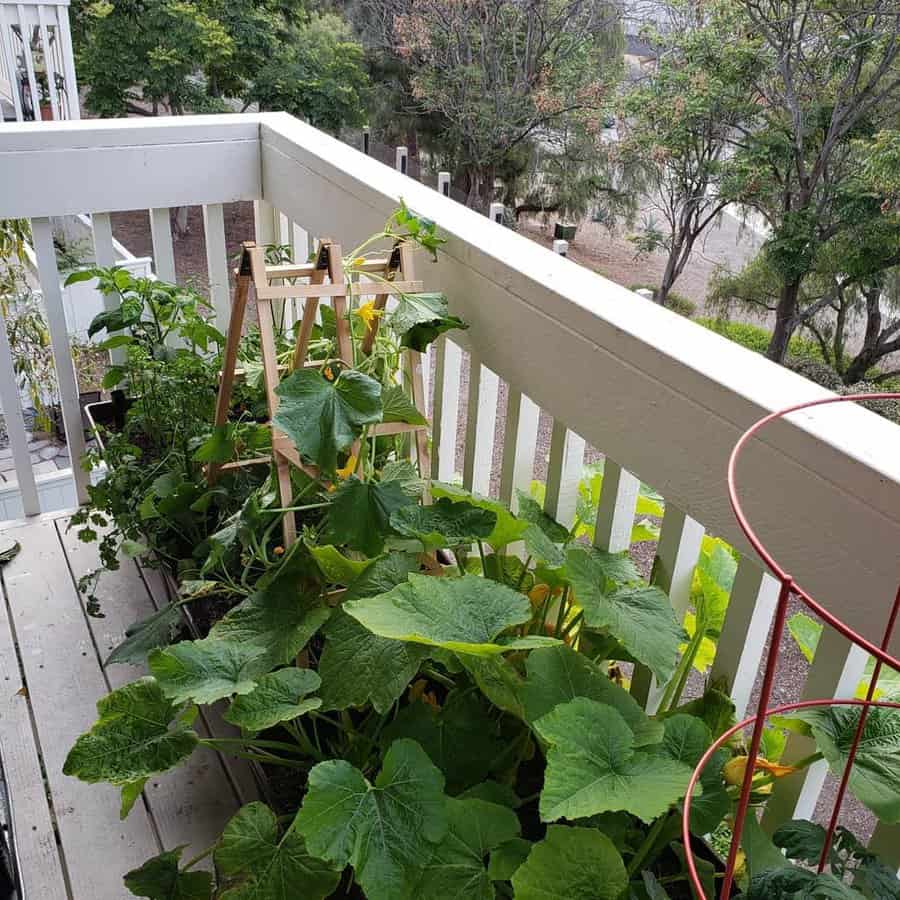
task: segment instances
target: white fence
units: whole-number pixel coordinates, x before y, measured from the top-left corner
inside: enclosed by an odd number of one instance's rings
[[[466,485],[483,491],[489,482],[500,381],[508,385],[500,493],[505,500],[532,478],[539,408],[553,417],[546,505],[549,513],[570,522],[586,442],[604,452],[607,462],[596,532],[597,544],[614,551],[627,548],[640,478],[667,499],[657,562],[658,577],[681,613],[689,603],[690,579],[705,529],[748,551],[730,510],[725,483],[727,455],[740,433],[759,416],[784,406],[827,395],[823,389],[539,246],[284,114],[6,126],[0,130],[0,216],[30,217],[45,294],[64,391],[73,389],[59,285],[48,217],[92,211],[98,260],[109,252],[108,212],[149,208],[157,262],[172,259],[168,207],[202,203],[213,298],[221,319],[227,317],[227,272],[222,203],[255,200],[260,241],[279,233],[334,236],[347,246],[381,227],[401,197],[417,212],[434,220],[448,241],[437,263],[422,270],[429,289],[443,290],[472,328],[438,344],[433,392],[434,475],[453,474],[458,415],[467,412],[463,477]],[[772,427],[748,453],[740,471],[747,512],[776,555],[811,593],[876,643],[900,571],[900,428],[860,407],[808,410]],[[712,674],[727,680],[741,712],[747,706],[772,608],[772,582],[750,554],[742,558]],[[805,686],[808,697],[851,691],[866,660],[826,630]],[[817,769],[801,784],[784,781],[774,803],[810,815],[824,775]],[[63,403],[73,457],[79,453],[81,426],[76,394]],[[899,829],[880,827],[874,840],[900,862]],[[466,396],[459,396],[463,354],[469,354],[471,376]],[[652,706],[654,685],[637,681],[633,691]],[[0,385],[6,350],[0,341]]]

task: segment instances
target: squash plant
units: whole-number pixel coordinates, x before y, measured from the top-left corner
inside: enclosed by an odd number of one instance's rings
[[[518,512],[450,484],[432,482],[426,494],[400,443],[369,437],[373,424],[418,415],[394,379],[400,346],[422,346],[448,327],[458,327],[441,296],[405,298],[386,317],[380,361],[344,366],[323,351],[320,368],[295,371],[281,383],[277,425],[323,474],[319,480],[297,471],[292,505],[301,538],[287,550],[277,542],[282,514],[271,474],[244,497],[239,508],[208,535],[177,601],[118,647],[116,660],[147,665],[149,674],[112,692],[98,703],[98,720],[74,743],[63,769],[69,776],[120,786],[125,817],[148,781],[184,763],[201,745],[256,762],[279,785],[287,772],[293,789],[278,795],[277,809],[255,801],[238,810],[214,845],[189,861],[173,848],[125,875],[125,885],[139,897],[237,900],[471,898],[515,897],[519,900],[688,896],[679,811],[692,770],[711,742],[734,722],[731,701],[716,689],[683,703],[684,672],[695,663],[704,634],[715,626],[715,612],[698,610],[693,639],[684,631],[662,589],[643,580],[627,554],[607,554],[548,516],[534,497],[519,495]],[[742,771],[741,741],[719,751],[704,772],[691,812],[696,838],[713,832],[731,814]],[[218,591],[238,600],[201,639],[172,642],[172,624],[180,609]],[[806,886],[802,873],[768,877],[776,851],[764,839],[747,842],[749,894]],[[660,711],[649,716],[619,680],[623,666],[645,666],[667,690]],[[224,701],[239,738],[203,738],[192,728],[200,706]],[[819,740],[823,757],[838,766],[843,739],[826,720],[795,722]],[[880,780],[879,814],[900,821],[900,783]],[[403,239],[436,239],[432,227],[404,209],[395,221],[406,229]],[[881,761],[900,756],[882,717],[873,715]],[[757,774],[757,801],[764,802],[774,769]],[[700,865],[712,896],[717,872],[708,856]],[[233,451],[222,435],[210,434],[202,447]]]

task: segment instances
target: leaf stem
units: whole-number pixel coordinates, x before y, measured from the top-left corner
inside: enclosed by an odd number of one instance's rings
[[[652,849],[663,829],[669,817],[668,812],[657,818],[649,830],[643,842],[630,861],[627,867],[627,873],[629,878],[639,871]]]

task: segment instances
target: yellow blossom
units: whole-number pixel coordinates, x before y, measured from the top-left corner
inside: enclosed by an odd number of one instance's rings
[[[748,755],[741,755],[733,758],[727,762],[723,768],[723,774],[725,782],[730,785],[738,786],[742,784],[748,760]],[[755,773],[764,773],[777,779],[797,771],[794,767],[770,762],[762,757],[758,757],[755,766]],[[760,793],[770,793],[773,785],[771,784],[761,785],[758,789]]]
[[[337,469],[336,474],[342,479],[347,479],[355,472],[357,465],[357,457],[354,455],[350,455],[344,467]]]
[[[375,308],[374,301],[370,301],[360,306],[355,312],[357,316],[365,323],[368,328],[372,328],[375,321],[383,314],[383,310]]]

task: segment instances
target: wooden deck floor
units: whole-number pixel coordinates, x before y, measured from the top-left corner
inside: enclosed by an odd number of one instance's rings
[[[81,544],[74,533],[66,533],[67,518],[43,518],[27,523],[15,523],[3,529],[21,543],[21,554],[2,570],[4,602],[0,606],[0,751],[13,807],[13,827],[25,900],[116,900],[131,896],[121,881],[124,873],[162,850],[188,844],[187,857],[209,846],[238,807],[257,796],[252,774],[246,767],[206,749],[197,750],[187,766],[149,782],[142,798],[125,821],[119,821],[119,790],[107,785],[89,785],[62,774],[63,762],[72,743],[96,718],[95,702],[108,691],[142,674],[131,666],[102,667],[102,661],[123,636],[125,628],[166,603],[163,582],[153,570],[141,570],[134,561],[123,561],[120,571],[103,576],[98,594],[106,618],[88,618],[75,585],[79,576],[97,566],[96,545]],[[212,715],[198,721],[198,732],[221,734],[230,728]]]

